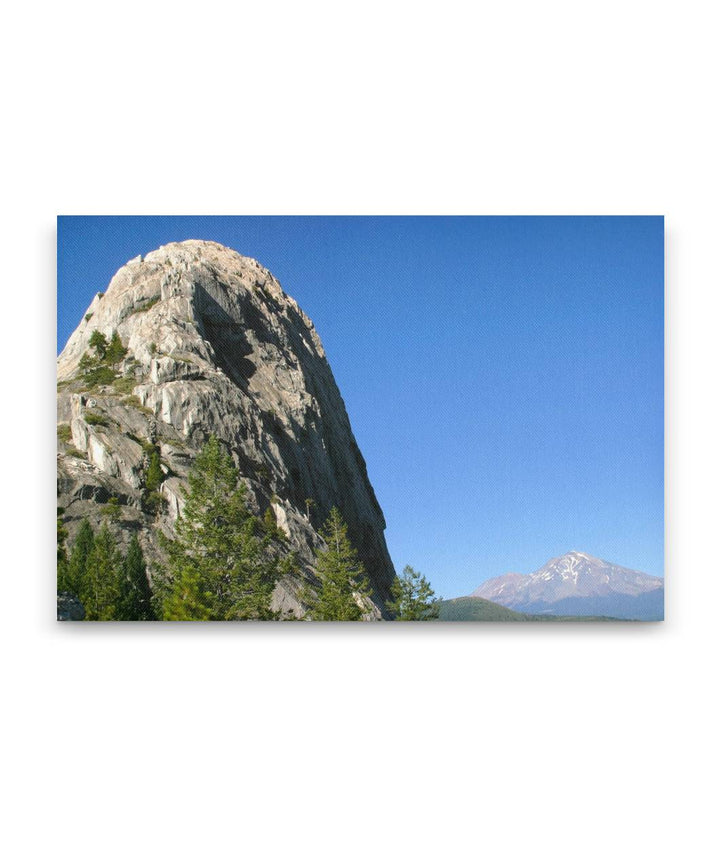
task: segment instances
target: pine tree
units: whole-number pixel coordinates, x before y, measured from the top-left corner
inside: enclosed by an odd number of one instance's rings
[[[157,447],[153,447],[149,457],[148,469],[145,478],[145,487],[148,492],[156,491],[159,487],[163,479],[163,474],[160,459],[160,455]]]
[[[80,596],[87,570],[87,562],[93,548],[94,540],[93,530],[88,521],[84,519],[80,526],[71,552],[67,576],[65,582],[66,586],[64,590],[76,596]]]
[[[121,512],[119,498],[116,496],[111,496],[101,511],[104,516],[112,520],[116,520],[121,516]]]
[[[437,620],[439,610],[438,599],[434,596],[434,592],[426,578],[408,565],[403,569],[402,576],[396,577],[391,587],[392,601],[387,604],[389,610],[395,614],[396,620],[413,621]]]
[[[278,526],[276,515],[271,505],[266,510],[266,511],[263,517],[263,527],[265,531],[270,537],[279,541],[286,541],[286,536],[284,530]]]
[[[80,598],[85,610],[85,620],[107,621],[115,619],[119,592],[119,581],[122,558],[107,524],[103,525],[95,537],[91,552],[87,558],[86,571],[80,587]]]
[[[68,592],[70,587],[69,572],[69,562],[65,544],[68,536],[68,530],[64,527],[61,516],[63,510],[58,507],[57,518],[57,592]]]
[[[308,609],[307,615],[311,620],[328,621],[357,621],[363,618],[365,611],[361,605],[363,597],[367,597],[371,594],[365,575],[365,570],[357,555],[348,537],[347,528],[338,509],[334,507],[320,532],[321,536],[327,545],[325,549],[316,552],[317,564],[316,568],[320,581],[320,588],[315,599]],[[312,598],[312,593],[308,591],[308,598]]]
[[[127,348],[123,347],[120,337],[117,331],[113,331],[109,345],[107,347],[104,357],[104,361],[110,365],[114,366],[122,360],[127,355]]]
[[[98,363],[97,357],[92,356],[87,350],[81,357],[79,361],[78,367],[81,374],[85,375],[93,369],[97,367]]]
[[[164,478],[164,474],[162,469],[160,453],[157,445],[152,445],[149,450],[149,458],[147,470],[145,474],[145,486],[142,497],[142,506],[144,511],[149,514],[156,515],[165,503],[165,499],[160,492],[159,488]]]
[[[136,621],[151,621],[156,619],[146,566],[141,547],[136,534],[133,534],[126,557],[123,562],[119,590],[119,597],[116,615],[117,620]]]
[[[251,513],[246,503],[246,491],[230,456],[221,449],[218,439],[213,435],[199,454],[189,475],[189,490],[185,490],[186,504],[175,526],[175,539],[165,543],[172,583],[171,589],[162,609],[165,620],[208,620],[271,619],[277,617],[270,608],[272,592],[279,575],[289,569],[288,561],[281,562],[268,551],[272,536],[260,538],[257,533],[263,526]]]
[[[106,354],[108,346],[108,341],[104,334],[97,330],[95,330],[91,335],[89,342],[90,347],[94,349],[99,359],[103,360]]]
[[[263,519],[264,525],[267,532],[274,534],[277,529],[277,525],[275,515],[271,506],[266,509]]]

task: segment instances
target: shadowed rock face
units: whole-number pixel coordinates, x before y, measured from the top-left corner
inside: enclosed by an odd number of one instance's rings
[[[96,296],[58,359],[58,501],[72,537],[83,516],[96,525],[107,519],[125,541],[136,530],[150,558],[159,558],[158,530],[170,533],[183,501],[180,489],[195,456],[209,436],[214,433],[232,453],[249,490],[250,503],[260,515],[272,504],[276,518],[300,558],[305,575],[312,576],[313,549],[321,544],[317,531],[334,504],[339,508],[369,574],[379,616],[395,573],[384,540],[385,523],[321,343],[310,320],[262,265],[214,242],[188,241],[169,245],[128,263],[114,276],[105,294]],[[117,370],[124,380],[86,390],[77,378],[79,363],[96,329],[109,339],[116,330],[129,353]],[[166,476],[161,489],[168,505],[157,520],[143,513],[141,505],[143,471],[148,463],[142,441],[158,442]],[[284,580],[275,593],[276,606],[302,614],[298,581]],[[102,514],[111,495],[119,498],[120,515]]]

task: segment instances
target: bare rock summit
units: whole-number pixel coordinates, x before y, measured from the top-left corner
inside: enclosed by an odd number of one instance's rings
[[[384,537],[385,521],[371,485],[339,391],[313,324],[268,270],[255,261],[217,243],[194,240],[168,244],[128,263],[115,274],[104,294],[98,292],[58,359],[58,502],[71,537],[84,517],[97,527],[106,519],[123,542],[137,531],[150,561],[161,558],[158,531],[169,535],[183,502],[181,488],[196,454],[213,433],[232,454],[248,489],[249,502],[260,516],[271,506],[278,525],[286,534],[289,547],[297,552],[305,578],[313,579],[313,550],[322,544],[317,532],[333,506],[339,507],[369,575],[374,594],[374,615],[381,618],[394,574]],[[114,369],[115,378],[101,375],[89,383],[80,365],[96,330],[109,340],[117,333],[126,352]],[[143,508],[142,491],[149,444],[159,449],[164,477],[160,489],[164,501],[157,517]],[[273,596],[277,608],[303,615],[299,579],[284,579]]]

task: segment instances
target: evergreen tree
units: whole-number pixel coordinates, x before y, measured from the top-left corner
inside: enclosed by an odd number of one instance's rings
[[[347,528],[338,509],[334,507],[320,532],[321,536],[327,545],[325,549],[316,552],[317,562],[316,570],[320,579],[320,588],[306,615],[313,620],[328,621],[354,621],[363,619],[364,612],[361,598],[371,594],[365,575],[365,570],[357,555],[348,537]],[[308,592],[309,600],[313,593]]]
[[[270,537],[280,541],[286,541],[286,536],[284,530],[278,526],[276,516],[272,506],[269,506],[263,517],[263,526],[265,531]]]
[[[98,362],[97,358],[92,356],[87,350],[80,358],[78,366],[81,374],[85,375],[97,366]]]
[[[391,587],[392,601],[387,604],[388,608],[395,614],[396,620],[413,621],[437,620],[439,610],[438,599],[434,596],[434,592],[426,578],[408,565],[404,569],[401,576],[395,578]]]
[[[116,496],[111,496],[108,501],[102,509],[101,513],[112,520],[116,520],[120,517],[121,513],[119,498]]]
[[[271,535],[259,538],[257,532],[263,527],[247,506],[245,488],[230,456],[223,450],[214,435],[199,454],[189,475],[189,490],[185,490],[185,507],[175,526],[175,540],[165,542],[172,582],[171,588],[162,608],[165,620],[210,620],[269,619],[277,617],[270,609],[272,592],[279,575],[289,570],[289,560],[282,562],[270,554]]]
[[[92,549],[87,559],[85,574],[80,587],[80,598],[85,610],[85,620],[103,621],[115,619],[119,592],[119,582],[122,559],[111,532],[105,522],[95,538]]]
[[[113,366],[120,362],[127,355],[127,348],[123,347],[120,337],[117,331],[113,331],[109,345],[107,347],[104,358],[105,362]]]
[[[116,615],[117,620],[136,621],[150,621],[156,619],[147,573],[145,560],[136,534],[133,534],[122,568],[120,583],[119,598]]]
[[[266,509],[263,519],[264,525],[267,532],[274,534],[277,529],[277,525],[275,515],[271,506]]]
[[[94,540],[93,531],[88,521],[84,519],[80,526],[71,552],[67,576],[65,582],[65,586],[63,590],[80,597],[87,570],[87,562],[93,548]]]
[[[163,474],[160,459],[160,455],[157,447],[153,447],[149,457],[148,469],[145,478],[145,487],[148,492],[156,491],[159,487],[163,479]]]
[[[106,354],[108,346],[108,341],[104,334],[97,330],[95,330],[91,335],[89,342],[90,347],[94,349],[99,359],[103,360]]]
[[[159,488],[164,478],[164,474],[161,465],[161,459],[159,449],[154,443],[149,450],[149,458],[147,470],[145,474],[145,486],[142,498],[142,507],[145,512],[153,515],[157,514],[165,502],[164,498],[160,492]]]
[[[68,530],[64,527],[61,516],[63,510],[58,507],[57,516],[57,593],[69,591],[70,582],[69,577],[69,563],[65,544],[68,536]]]

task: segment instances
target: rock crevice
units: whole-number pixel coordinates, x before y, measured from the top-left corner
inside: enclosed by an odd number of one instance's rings
[[[317,531],[333,506],[339,507],[371,580],[377,617],[383,613],[394,571],[384,539],[385,521],[354,438],[347,413],[318,336],[310,320],[260,263],[213,242],[189,241],[166,246],[128,263],[116,273],[103,296],[97,295],[58,359],[58,424],[70,423],[69,434],[58,429],[58,501],[71,534],[84,516],[99,525],[109,496],[124,498],[111,524],[122,538],[139,529],[150,558],[161,559],[158,531],[169,533],[182,505],[181,487],[194,458],[208,437],[214,433],[232,453],[248,489],[250,504],[261,514],[271,505],[291,548],[297,551],[305,576],[313,578],[313,549],[322,544]],[[110,382],[85,384],[80,363],[96,330],[108,339],[117,331],[127,351]],[[142,509],[143,445],[159,443],[165,476],[160,490],[166,502],[157,519]],[[276,592],[276,606],[303,614],[298,581],[285,581]]]

